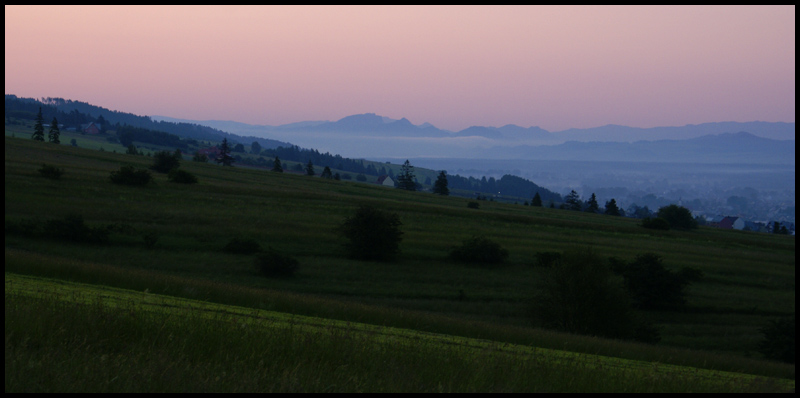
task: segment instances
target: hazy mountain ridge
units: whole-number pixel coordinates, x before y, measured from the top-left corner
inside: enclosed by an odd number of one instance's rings
[[[510,124],[500,127],[472,126],[456,133],[436,128],[432,124],[415,125],[405,118],[397,120],[371,113],[348,116],[337,121],[302,122],[276,126],[258,126],[235,122],[205,121],[187,121],[192,123],[203,124],[235,134],[261,137],[291,142],[304,147],[312,147],[351,157],[417,157],[421,156],[571,160],[673,162],[794,164],[794,123],[748,122],[723,122],[675,127],[640,128],[615,125],[610,125],[587,129],[572,129],[553,133],[538,127],[522,127]],[[187,122],[183,120],[154,116],[156,120]]]

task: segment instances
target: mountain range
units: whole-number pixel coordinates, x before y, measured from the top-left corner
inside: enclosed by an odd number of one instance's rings
[[[672,127],[641,128],[613,125],[584,129],[572,129],[556,132],[550,132],[539,127],[522,127],[510,124],[500,127],[473,126],[457,132],[439,129],[428,123],[414,125],[407,118],[393,119],[372,113],[348,116],[336,121],[307,121],[276,126],[254,125],[229,121],[201,121],[177,119],[161,116],[152,116],[153,120],[192,123],[212,127],[232,134],[273,139],[352,157],[469,157],[491,159],[522,159],[673,162],[728,163],[761,163],[794,164],[794,124],[778,122],[724,122]]]

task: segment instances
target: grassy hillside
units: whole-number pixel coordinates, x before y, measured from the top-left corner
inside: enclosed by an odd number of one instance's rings
[[[268,310],[493,340],[502,342],[794,379],[794,367],[761,360],[756,348],[762,337],[760,329],[779,316],[794,314],[795,238],[702,228],[693,232],[643,230],[637,220],[483,201],[480,209],[469,209],[465,199],[410,192],[357,183],[184,161],[180,167],[198,176],[198,185],[170,184],[165,175],[155,174],[155,182],[142,188],[112,185],[107,177],[124,163],[147,168],[153,159],[5,137],[6,272],[70,280]],[[544,270],[532,266],[537,252],[573,250],[589,246],[604,256],[631,259],[644,251],[662,255],[667,268],[695,267],[706,276],[689,287],[687,311],[650,313],[663,339],[655,346],[567,335],[535,329],[528,314]],[[399,214],[404,234],[399,259],[389,264],[347,260],[336,227],[363,203]],[[299,259],[301,268],[293,279],[269,279],[257,275],[252,256],[223,253],[222,248],[234,237],[251,239]],[[74,214],[81,215],[89,226],[114,226],[109,245],[90,245],[36,237],[23,233],[25,225],[40,225]],[[510,251],[509,263],[495,270],[452,263],[446,257],[450,248],[473,235],[486,235]],[[61,180],[45,179],[36,171],[44,162],[66,170]],[[146,245],[145,235],[157,243]]]
[[[495,391],[588,392],[611,391],[638,392],[761,392],[788,391],[794,388],[793,380],[766,378],[738,373],[715,371],[538,348],[534,347],[288,314],[177,298],[129,290],[5,274],[6,351],[5,384],[6,392],[61,391],[247,392],[358,391]],[[46,356],[40,355],[41,347],[48,347]]]

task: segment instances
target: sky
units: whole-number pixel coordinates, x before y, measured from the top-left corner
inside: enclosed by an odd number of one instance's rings
[[[61,97],[139,115],[157,115],[196,120],[232,120],[251,124],[274,125],[311,120],[337,120],[353,114],[374,113],[396,119],[407,118],[414,124],[428,123],[454,132],[472,126],[538,126],[550,131],[618,124],[636,127],[676,126],[723,121],[795,122],[795,6],[226,6],[5,6],[5,93],[26,97]]]

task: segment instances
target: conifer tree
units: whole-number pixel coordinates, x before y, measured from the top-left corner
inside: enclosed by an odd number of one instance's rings
[[[571,190],[571,191],[566,197],[565,203],[564,207],[569,210],[579,211],[582,209],[582,205],[579,194],[575,190]]]
[[[614,198],[613,197],[610,201],[606,202],[605,207],[605,213],[606,215],[619,216],[621,215],[620,211],[618,207]]]
[[[306,166],[306,174],[310,176],[314,176],[315,174],[315,173],[312,161],[310,160],[309,160]]]
[[[597,213],[599,210],[599,206],[594,193],[593,192],[590,198],[587,203],[587,207],[584,212]]]
[[[283,172],[283,168],[279,158],[280,157],[276,156],[274,162],[273,166],[272,171],[277,172]]]
[[[220,155],[214,160],[218,163],[220,163],[224,166],[232,166],[234,159],[230,154],[231,150],[230,146],[228,143],[227,138],[224,138],[222,143],[220,146]]]
[[[51,123],[48,135],[49,139],[49,141],[56,144],[60,144],[60,140],[59,138],[60,134],[60,130],[58,126],[58,122],[56,118],[57,117],[54,117]]]
[[[447,180],[446,173],[443,169],[438,176],[434,186],[433,192],[440,195],[447,196],[449,195],[448,181]]]
[[[531,206],[542,207],[542,200],[540,195],[538,191],[537,191],[531,202]]]
[[[44,141],[44,132],[43,121],[42,110],[40,106],[35,121],[34,132],[31,139],[38,141]]]
[[[416,184],[414,180],[415,178],[413,171],[413,167],[407,159],[401,168],[401,172],[398,176],[398,188],[407,190],[412,191],[416,191]]]

